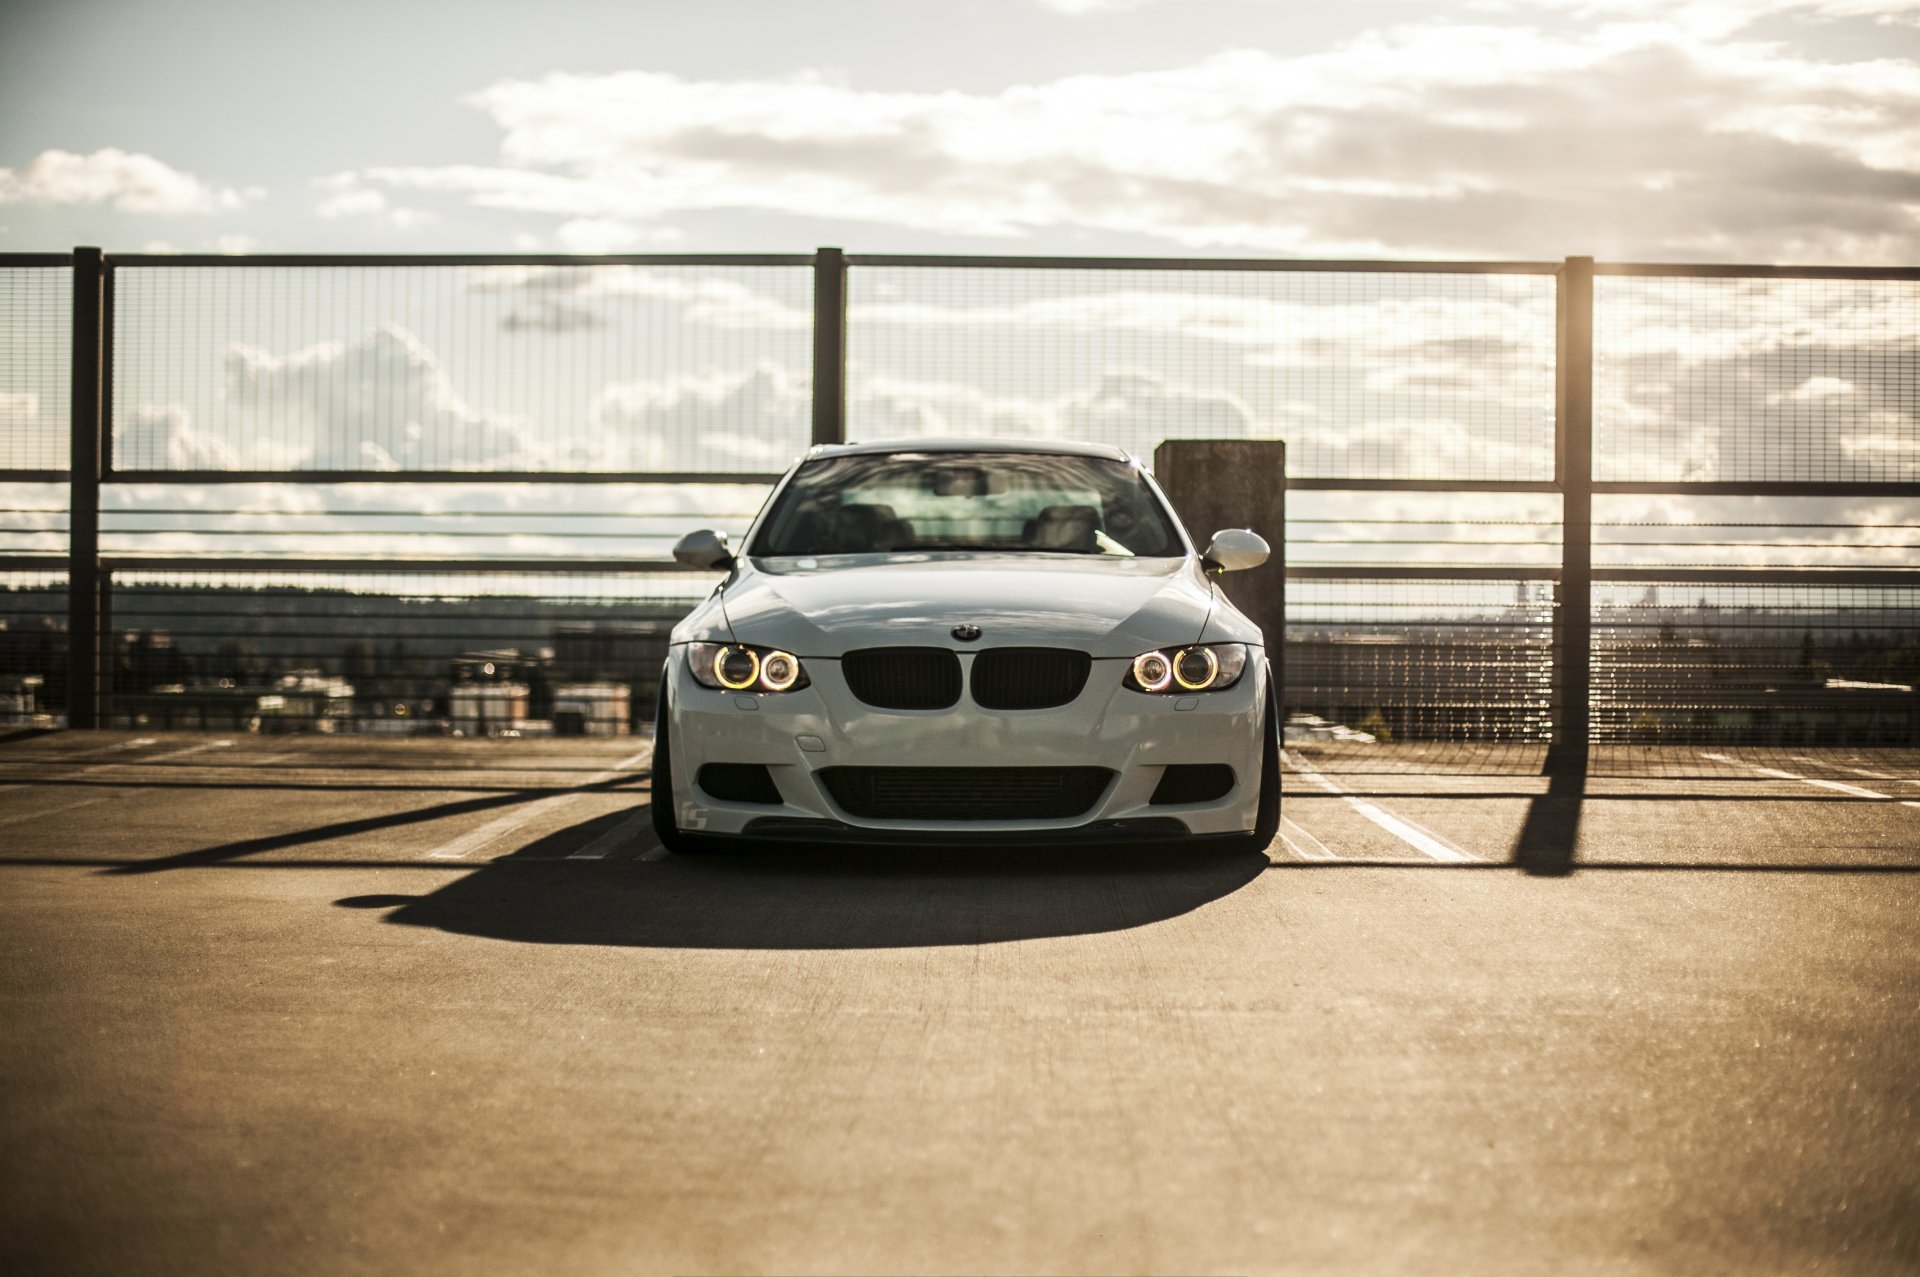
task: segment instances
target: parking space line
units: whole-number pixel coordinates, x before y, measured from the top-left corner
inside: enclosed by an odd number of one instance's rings
[[[1300,860],[1321,862],[1340,860],[1339,856],[1331,851],[1319,838],[1289,818],[1283,816],[1279,833],[1282,843]]]
[[[18,813],[0,818],[0,827],[4,827],[40,819],[63,815],[72,811],[112,800],[118,796],[109,794],[78,800],[48,809],[30,812]]]
[[[1354,811],[1435,861],[1446,863],[1474,863],[1480,859],[1432,832],[1345,791],[1338,785],[1317,772],[1300,768],[1295,764],[1297,775],[1343,800]]]
[[[62,781],[115,769],[133,768],[160,761],[186,757],[234,745],[231,739],[205,742],[145,758],[99,763],[55,779]],[[61,815],[113,799],[116,795],[108,794],[80,799],[39,811],[18,813],[0,818],[0,827],[8,826]],[[112,748],[116,750],[139,745],[157,743],[154,738],[143,738]],[[37,783],[30,781],[2,787],[0,789],[33,788]]]
[[[1920,808],[1920,801],[1910,800],[1896,800],[1892,795],[1842,782],[1803,776],[1777,769],[1742,762],[1724,754],[1712,753],[1703,753],[1701,757],[1745,767],[1757,773],[1773,778],[1791,781],[1844,793],[1853,796],[1889,801],[1898,801],[1903,807]]]
[[[582,791],[618,778],[650,756],[650,748],[636,752],[608,769],[589,778],[576,787],[519,805],[426,855],[431,859],[460,859],[510,834],[543,813],[579,797]]]
[[[158,738],[144,737],[113,744],[100,749],[81,753],[67,759],[19,759],[19,764],[45,766],[64,762],[70,764],[105,758],[132,749],[144,747],[158,743]],[[102,763],[64,775],[61,779],[89,774],[105,766],[119,765],[114,763]],[[0,786],[0,791],[9,790],[32,786],[35,781],[17,781]]]
[[[1882,772],[1874,771],[1808,756],[1793,755],[1794,760],[1842,771],[1865,778],[1904,784],[1920,784],[1920,778],[1908,777]]]
[[[629,821],[622,821],[567,856],[570,860],[594,860],[607,858],[611,853],[630,842],[638,831]]]
[[[1899,778],[1889,774],[1871,771],[1804,755],[1792,755],[1792,760],[1846,772],[1866,778],[1880,780],[1895,780]]]

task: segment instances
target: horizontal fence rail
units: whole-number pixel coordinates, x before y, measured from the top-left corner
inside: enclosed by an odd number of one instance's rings
[[[937,435],[1095,438],[1148,457],[1163,438],[1287,439],[1287,700],[1290,746],[1323,767],[1391,745],[1504,767],[1582,769],[1591,745],[1920,745],[1920,269],[1592,262],[1345,261],[882,254],[132,255],[0,253],[0,717],[13,722],[343,731],[631,731],[646,720],[667,629],[712,583],[667,555],[679,532],[706,525],[740,536],[784,467],[810,444]]]

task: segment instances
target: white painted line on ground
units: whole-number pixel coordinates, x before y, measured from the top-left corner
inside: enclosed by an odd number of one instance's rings
[[[184,757],[231,745],[231,741],[217,742],[203,743],[144,758],[119,762],[106,762],[83,768],[67,775],[40,782],[25,782],[0,788],[9,789],[36,787],[116,769],[136,768],[157,761]],[[0,820],[0,827],[62,814],[109,800],[113,794],[81,799],[44,810],[13,815]],[[143,742],[135,741],[114,748],[123,748]],[[143,738],[145,744],[156,743],[153,738]]]
[[[1321,862],[1340,860],[1340,857],[1327,848],[1321,840],[1289,818],[1282,817],[1279,839],[1299,860]]]
[[[460,859],[510,834],[541,814],[580,796],[581,791],[617,778],[650,756],[651,749],[633,753],[609,769],[590,778],[578,787],[517,805],[442,847],[429,853],[427,859]]]
[[[57,816],[82,808],[113,800],[118,795],[103,795],[77,800],[69,803],[40,811],[20,813],[0,818],[0,827],[4,827],[35,820]]]
[[[566,859],[581,860],[591,860],[604,859],[616,850],[632,841],[637,832],[637,826],[628,820],[624,820],[569,855]]]
[[[1865,778],[1904,784],[1920,784],[1920,778],[1907,777],[1855,767],[1809,756],[1794,755],[1795,760],[1835,769]]]
[[[1297,775],[1339,797],[1356,812],[1433,860],[1448,863],[1472,863],[1480,859],[1438,835],[1377,806],[1353,796],[1317,772],[1299,768],[1295,763]]]
[[[19,761],[25,765],[51,765],[59,763],[71,764],[104,758],[131,749],[158,743],[158,738],[143,737],[127,741],[119,742],[100,749],[81,753],[65,759],[24,759]],[[36,782],[23,781],[0,785],[0,791],[28,787]],[[87,775],[108,763],[67,774],[72,776]]]
[[[653,862],[666,858],[671,854],[665,846],[655,845],[641,854],[639,859],[644,862]]]
[[[1881,780],[1894,780],[1898,778],[1889,774],[1871,771],[1806,755],[1792,755],[1792,760],[1846,772],[1866,778]]]
[[[142,766],[157,762],[192,756],[213,750],[232,747],[233,741],[227,740],[203,743],[127,762],[104,764],[87,770],[92,772],[110,768],[122,768]]]
[[[1889,801],[1899,801],[1900,805],[1911,808],[1920,808],[1920,801],[1910,800],[1895,800],[1892,795],[1842,782],[1803,776],[1777,769],[1741,762],[1726,755],[1709,753],[1701,755],[1712,760],[1729,762],[1736,766],[1743,766],[1761,775],[1800,783],[1860,797]]]

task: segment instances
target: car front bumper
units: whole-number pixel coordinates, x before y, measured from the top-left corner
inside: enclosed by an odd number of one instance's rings
[[[809,687],[783,694],[726,693],[701,686],[690,675],[685,647],[674,647],[669,660],[673,800],[678,825],[684,832],[775,839],[955,841],[1123,841],[1238,834],[1256,826],[1268,676],[1265,662],[1256,658],[1238,683],[1227,690],[1179,696],[1139,694],[1121,685],[1127,662],[1098,659],[1080,696],[1068,705],[1046,710],[996,711],[982,709],[965,696],[949,710],[885,711],[860,703],[849,691],[836,660],[808,659]],[[831,766],[915,767],[1102,767],[1116,774],[1092,808],[1064,820],[900,820],[857,817],[836,805],[816,773]],[[1225,764],[1233,770],[1235,786],[1220,799],[1202,803],[1155,804],[1150,801],[1166,767],[1173,764]],[[779,803],[723,802],[699,788],[696,777],[707,763],[763,764],[778,791]]]

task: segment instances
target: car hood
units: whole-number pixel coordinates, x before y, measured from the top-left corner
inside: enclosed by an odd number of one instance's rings
[[[802,656],[829,657],[875,645],[937,646],[958,650],[1023,645],[1072,646],[1098,657],[1130,657],[1148,648],[1196,641],[1216,603],[1213,588],[1193,558],[1136,559],[1099,557],[949,553],[745,561],[721,595],[726,620],[737,641],[780,647]],[[979,626],[981,637],[971,643],[956,639],[951,631],[961,623]]]

